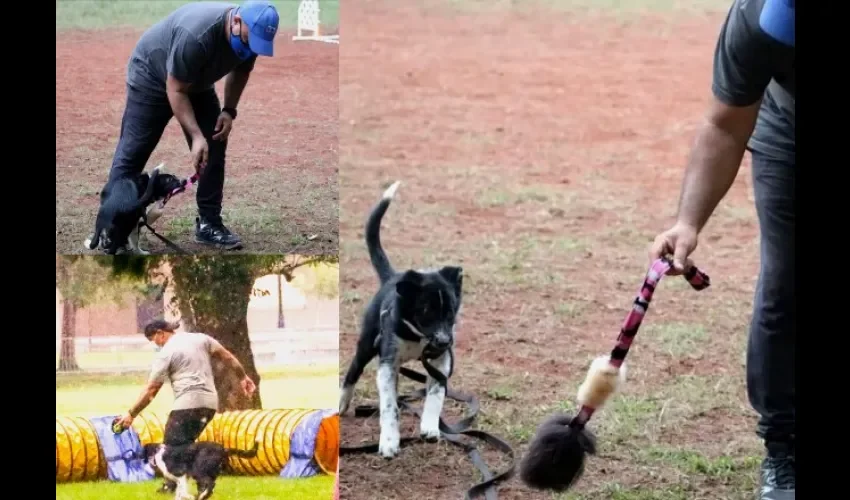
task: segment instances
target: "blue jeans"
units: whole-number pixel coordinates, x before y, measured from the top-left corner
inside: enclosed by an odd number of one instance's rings
[[[795,442],[795,358],[796,336],[795,271],[795,160],[780,160],[752,152],[752,168],[755,203],[760,229],[760,271],[756,289],[748,343],[747,362],[747,388],[750,402],[760,416],[756,433],[767,442]]]
[[[173,115],[172,109],[165,95],[155,96],[140,91],[127,85],[127,97],[120,130],[120,135],[109,176],[110,181],[116,178],[140,174],[143,170]],[[212,139],[216,122],[221,111],[219,99],[214,89],[206,91],[190,94],[190,100],[195,113],[196,120],[208,143],[208,162],[197,184],[196,199],[199,216],[211,222],[220,222],[225,172],[226,141],[216,141]],[[169,163],[173,165],[189,164],[188,157],[175,158]],[[184,129],[184,135],[191,150],[191,139]],[[195,173],[186,168],[185,177]]]

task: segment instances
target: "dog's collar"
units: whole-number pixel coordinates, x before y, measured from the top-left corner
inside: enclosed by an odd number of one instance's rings
[[[450,348],[437,348],[429,341],[425,335],[410,322],[402,317],[402,321],[407,328],[422,341],[423,340],[427,342],[423,350],[423,357],[431,359],[437,358],[447,351]]]

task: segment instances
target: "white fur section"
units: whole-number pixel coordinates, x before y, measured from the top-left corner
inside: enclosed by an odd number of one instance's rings
[[[396,387],[397,377],[395,367],[387,363],[380,363],[377,372],[377,384],[379,396],[380,422],[379,454],[385,458],[392,458],[399,452],[400,440]]]
[[[177,487],[175,491],[175,496],[176,500],[194,500],[194,496],[189,492],[189,484],[187,475],[183,475],[178,479],[177,483]]]
[[[339,414],[342,415],[347,411],[353,398],[354,392],[354,387],[353,386],[349,387],[345,387],[340,390],[339,409]]]
[[[625,382],[626,368],[624,363],[619,369],[611,365],[609,356],[600,356],[593,360],[585,380],[579,388],[577,398],[579,404],[586,405],[595,409],[602,407],[612,394],[614,394],[621,386]]]
[[[420,435],[427,439],[436,439],[440,437],[439,420],[445,400],[446,388],[438,383],[429,376],[427,382],[427,391],[420,424]],[[451,354],[447,351],[432,363],[435,368],[447,377],[450,371],[451,359]]]
[[[162,458],[165,451],[165,446],[160,446],[159,449],[154,457],[154,462],[158,469],[162,472],[163,476],[172,481],[177,482],[178,478],[171,474],[168,470]]]
[[[427,344],[427,340],[423,338],[423,339],[417,342],[399,339],[397,343],[397,363],[400,365],[413,360],[418,360],[421,356]]]
[[[389,187],[385,190],[382,196],[383,200],[389,200],[393,199],[399,186],[402,181],[396,181]]]
[[[166,173],[166,169],[165,164],[166,163],[162,162],[153,169],[154,171],[158,171],[158,173]]]

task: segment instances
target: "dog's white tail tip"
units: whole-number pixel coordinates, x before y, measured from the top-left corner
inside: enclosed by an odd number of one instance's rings
[[[162,162],[153,169],[161,172],[165,172],[165,164],[166,163]]]
[[[401,182],[402,181],[396,181],[388,188],[384,191],[383,195],[383,199],[386,200],[390,200],[394,197],[399,186]]]

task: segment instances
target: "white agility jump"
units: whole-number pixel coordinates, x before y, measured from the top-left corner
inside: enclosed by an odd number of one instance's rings
[[[318,0],[301,0],[298,10],[297,29],[297,34],[291,38],[295,41],[315,41],[339,44],[339,35],[322,35],[320,29],[320,9]],[[305,30],[313,33],[309,35],[304,35]]]

